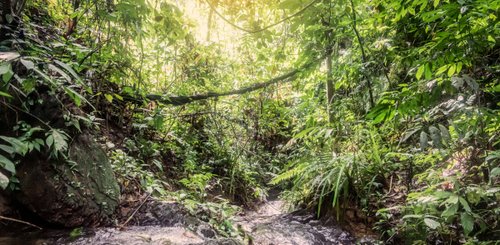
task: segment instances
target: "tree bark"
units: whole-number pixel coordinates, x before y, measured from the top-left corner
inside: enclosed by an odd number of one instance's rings
[[[350,2],[352,10],[352,24],[358,43],[359,43],[362,56],[362,60],[363,64],[367,64],[367,59],[364,48],[364,43],[357,29],[356,20],[357,22],[355,8],[353,0],[350,0]],[[369,96],[370,108],[374,108],[374,100],[372,83],[369,77],[363,71],[363,75],[367,81]]]
[[[67,38],[73,34],[77,26],[78,22],[78,18],[79,17],[75,16],[72,18],[68,19],[67,28],[67,32],[66,30],[65,37]],[[73,13],[75,13],[78,9],[80,6],[80,0],[74,0],[73,3]]]
[[[206,41],[209,42],[210,42],[211,38],[211,33],[213,18],[214,11],[211,7],[210,10],[207,22],[207,32]],[[216,7],[216,4],[215,5]]]
[[[331,46],[328,48],[326,60],[327,72],[326,88],[327,100],[327,110],[329,124],[333,122],[333,112],[331,107],[332,107],[334,91],[333,79],[332,62],[332,48]]]

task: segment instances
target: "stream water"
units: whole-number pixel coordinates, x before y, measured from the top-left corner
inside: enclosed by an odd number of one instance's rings
[[[283,201],[276,199],[263,204],[256,210],[247,212],[233,218],[233,224],[246,235],[244,241],[219,237],[209,225],[185,213],[179,204],[153,201],[143,206],[136,215],[141,218],[132,222],[130,226],[122,229],[114,228],[100,228],[83,230],[77,238],[71,238],[68,231],[56,230],[52,231],[13,233],[0,234],[0,244],[27,245],[57,244],[80,245],[94,244],[99,245],[137,245],[154,244],[162,245],[215,244],[229,245],[236,244],[281,245],[346,244],[354,244],[355,240],[350,234],[339,227],[323,225],[311,215],[287,212]]]
[[[354,244],[355,240],[350,234],[338,227],[332,226],[324,226],[310,214],[288,213],[284,202],[278,198],[267,202],[262,205],[255,211],[249,212],[244,215],[234,218],[234,222],[245,230],[253,244],[266,245],[293,245],[350,244]]]

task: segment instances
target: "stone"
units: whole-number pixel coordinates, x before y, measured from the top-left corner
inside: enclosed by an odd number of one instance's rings
[[[187,217],[189,217],[187,210],[184,209],[183,206],[178,203],[170,202],[165,202],[154,200],[149,200],[141,207],[130,222],[129,225],[144,226],[155,226],[170,227],[184,224]]]
[[[113,214],[119,203],[119,187],[105,152],[94,140],[92,136],[84,133],[74,137],[69,144],[69,160],[48,158],[40,154],[33,154],[24,158],[18,167],[17,174],[20,182],[19,191],[14,193],[17,200],[30,211],[50,223],[67,227],[88,226],[107,225],[111,223]]]
[[[214,229],[208,225],[206,224],[200,224],[197,228],[197,233],[203,237],[208,238],[215,238],[217,235]]]

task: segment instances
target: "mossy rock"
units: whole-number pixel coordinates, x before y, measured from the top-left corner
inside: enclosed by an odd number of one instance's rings
[[[43,219],[51,223],[67,227],[86,226],[93,226],[110,224],[114,212],[119,203],[119,188],[106,154],[100,146],[96,143],[90,134],[81,134],[74,137],[69,148],[69,160],[57,160],[37,155],[29,156],[22,161],[18,169],[18,176],[20,183],[20,189],[15,195],[18,201]]]

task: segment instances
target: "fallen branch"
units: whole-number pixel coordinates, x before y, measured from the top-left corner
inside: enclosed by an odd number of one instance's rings
[[[118,227],[121,231],[135,215],[141,207],[142,207],[152,194],[150,193],[148,193],[148,194],[144,199],[142,202],[134,211],[124,223],[119,225],[118,226]]]
[[[27,225],[42,230],[42,228],[36,225],[32,224],[28,222],[17,219],[7,217],[3,216],[0,216],[0,220],[6,220],[15,222]]]

